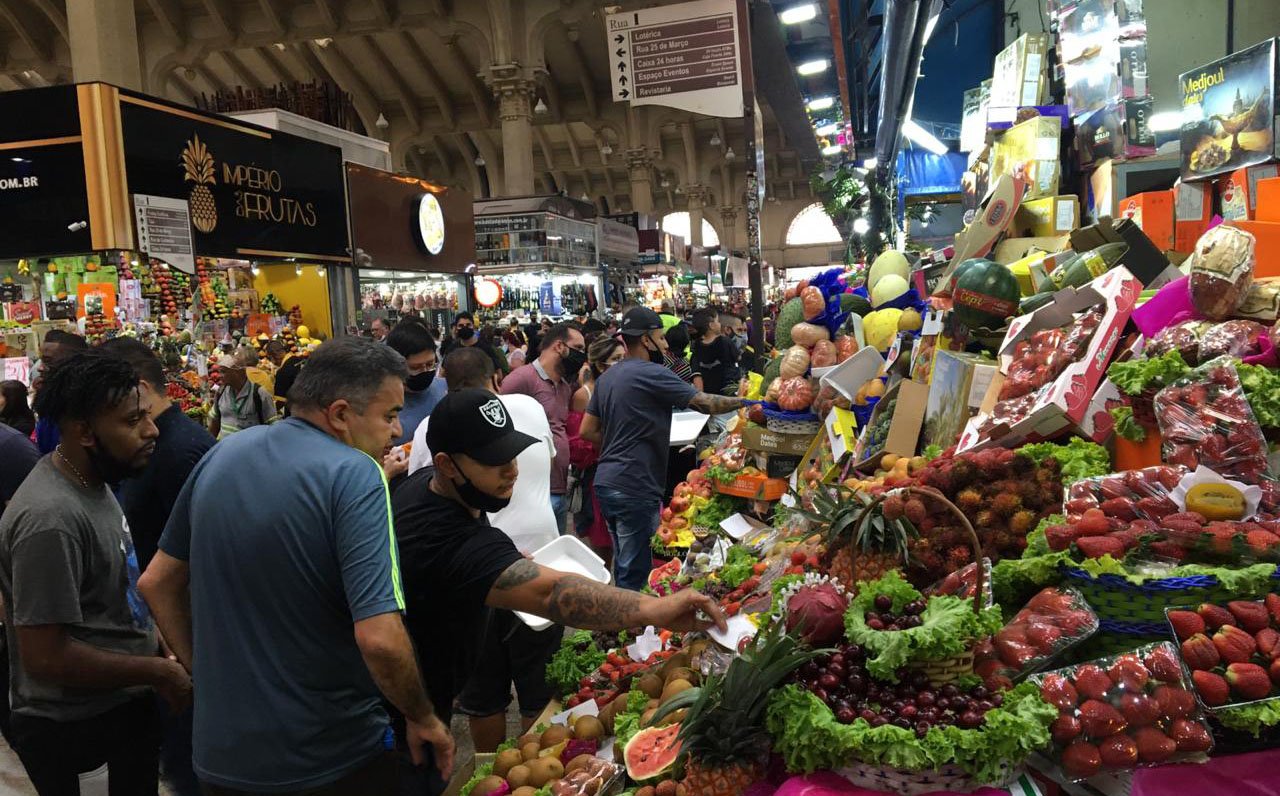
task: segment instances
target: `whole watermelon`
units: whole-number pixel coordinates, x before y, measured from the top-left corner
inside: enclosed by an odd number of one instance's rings
[[[952,296],[954,312],[959,321],[972,329],[998,329],[1005,326],[1007,318],[1017,314],[1021,292],[1016,277],[1006,266],[990,260],[973,260],[961,265]]]

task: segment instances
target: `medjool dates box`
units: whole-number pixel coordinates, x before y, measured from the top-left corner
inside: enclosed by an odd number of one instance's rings
[[[1280,159],[1276,136],[1276,86],[1278,41],[1271,39],[1179,76],[1184,119],[1180,138],[1182,158],[1181,174],[1184,180],[1201,179],[1228,173],[1243,167]]]

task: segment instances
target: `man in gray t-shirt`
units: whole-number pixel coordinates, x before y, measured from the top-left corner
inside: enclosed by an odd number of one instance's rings
[[[58,427],[62,440],[54,452],[40,460],[11,500],[0,522],[0,594],[3,598],[10,667],[11,740],[40,796],[79,792],[86,779],[107,778],[112,793],[156,793],[159,730],[155,691],[179,708],[190,698],[190,678],[177,662],[161,656],[154,623],[136,588],[139,571],[128,524],[108,485],[146,466],[158,435],[132,366],[95,349],[70,356],[46,376],[35,410]]]

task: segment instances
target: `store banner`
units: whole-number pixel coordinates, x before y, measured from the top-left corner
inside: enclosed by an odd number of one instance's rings
[[[203,114],[121,90],[118,98],[128,193],[187,200],[194,244],[197,255],[245,259],[294,257],[315,260],[350,260],[342,152],[337,147],[215,116]]]
[[[0,161],[0,259],[32,258],[82,253],[91,249],[91,238],[88,222],[90,218],[82,146],[78,136],[28,141],[6,150]]]
[[[398,271],[463,274],[469,264],[476,262],[476,229],[471,192],[349,163],[346,167],[353,245],[361,256],[362,267]]]

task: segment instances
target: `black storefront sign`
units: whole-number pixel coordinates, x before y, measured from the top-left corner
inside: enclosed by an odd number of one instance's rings
[[[120,91],[120,117],[128,192],[188,200],[195,250],[198,255],[244,259],[286,257],[323,260],[350,260],[342,152],[336,147],[227,118],[198,113],[183,107]]]
[[[0,153],[0,258],[75,255],[91,250],[88,226],[89,212],[81,142],[75,142],[2,149]]]

